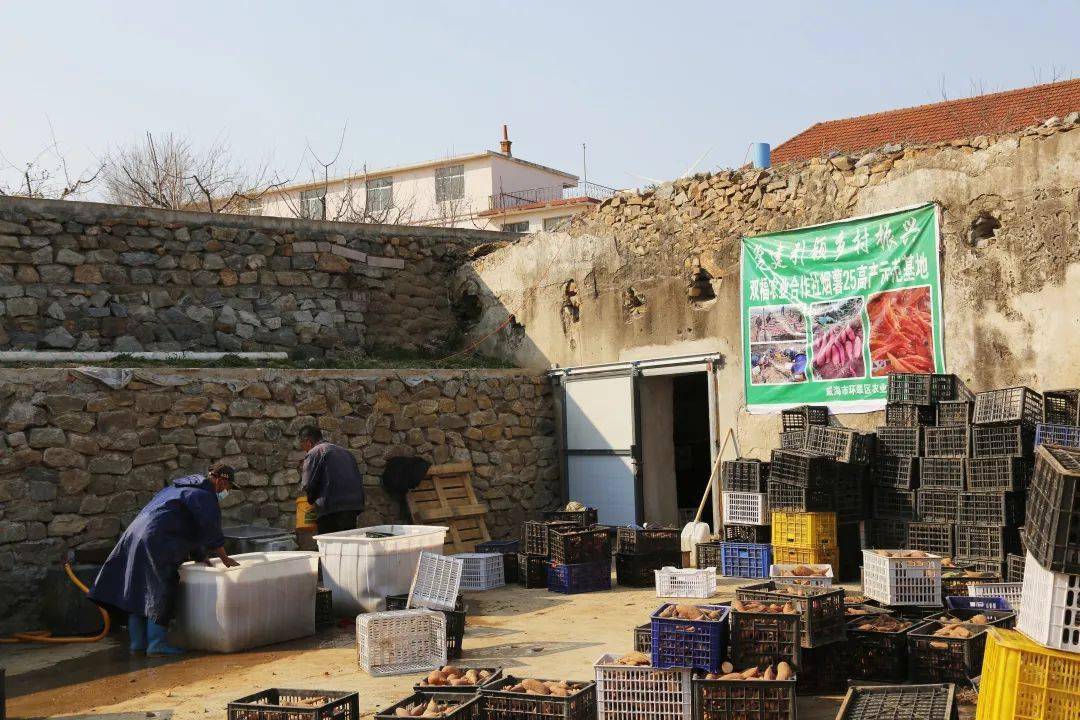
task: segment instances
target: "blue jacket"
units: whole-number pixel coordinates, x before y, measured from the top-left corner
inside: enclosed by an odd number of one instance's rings
[[[179,566],[187,560],[206,558],[208,549],[216,549],[224,545],[219,504],[212,483],[201,474],[179,478],[170,486],[158,492],[127,528],[106,560],[89,593],[90,599],[104,607],[147,617],[158,624],[166,625],[173,616],[179,584]]]

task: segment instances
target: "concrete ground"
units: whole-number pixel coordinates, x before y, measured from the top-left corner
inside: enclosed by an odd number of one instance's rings
[[[191,654],[173,660],[128,656],[122,634],[93,645],[39,646],[2,646],[2,664],[7,670],[7,718],[110,716],[110,720],[171,716],[177,720],[223,716],[228,702],[269,687],[359,691],[362,718],[407,696],[417,676],[373,678],[358,669],[353,626],[347,621],[342,625],[321,630],[316,636],[232,655]],[[568,596],[515,586],[466,596],[469,609],[461,666],[500,666],[519,676],[593,680],[592,664],[604,651],[623,653],[633,648],[633,628],[645,622],[659,602],[651,589],[619,588],[606,592]],[[833,720],[840,704],[841,697],[803,697],[799,699],[799,720]],[[745,580],[721,578],[717,600],[728,600]]]

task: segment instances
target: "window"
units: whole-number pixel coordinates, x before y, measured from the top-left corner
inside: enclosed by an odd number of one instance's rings
[[[256,199],[252,199],[245,202],[243,213],[252,216],[259,216],[263,215],[264,209],[261,200]]]
[[[366,180],[366,191],[365,208],[368,213],[378,213],[388,211],[393,205],[392,191],[393,189],[393,178],[378,178]]]
[[[501,226],[501,230],[505,232],[524,233],[529,232],[530,225],[529,221],[519,221],[521,222],[505,223]]]
[[[436,189],[436,202],[442,202],[452,200],[460,200],[464,198],[464,164],[459,164],[438,168],[435,173]]]
[[[547,218],[543,219],[543,229],[546,231],[553,231],[565,229],[570,223],[572,216],[566,215],[567,216],[562,216]]]
[[[324,219],[325,215],[325,188],[301,191],[299,211],[301,219]]]

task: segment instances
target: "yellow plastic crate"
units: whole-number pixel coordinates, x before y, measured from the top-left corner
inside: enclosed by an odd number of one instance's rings
[[[773,564],[827,564],[832,566],[834,577],[838,575],[839,569],[837,548],[833,547],[810,548],[779,546],[773,545]]]
[[[772,512],[772,544],[776,547],[821,548],[837,548],[837,531],[836,512]]]
[[[1048,649],[1036,643],[1017,631],[988,628],[976,720],[1075,720],[1080,717],[1080,654]]]

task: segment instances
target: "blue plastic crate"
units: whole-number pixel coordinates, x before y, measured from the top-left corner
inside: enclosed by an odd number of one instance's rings
[[[718,620],[691,621],[674,618],[662,618],[658,616],[671,604],[665,602],[651,616],[651,654],[652,666],[656,668],[688,668],[709,672],[719,672],[721,664],[726,656],[729,636],[728,618],[730,607],[725,605],[697,605],[702,609],[722,611]]]
[[[564,594],[573,594],[606,590],[611,590],[611,562],[607,559],[585,563],[567,564],[553,564],[547,569],[548,590]]]
[[[1050,444],[1059,445],[1076,448],[1080,448],[1080,426],[1045,424],[1036,425],[1035,445]]]
[[[723,542],[721,546],[721,575],[731,577],[754,578],[768,578],[770,566],[772,562],[772,546],[767,544],[739,543]]]
[[[1012,607],[1004,598],[995,596],[987,597],[955,596],[946,596],[946,603],[949,609],[959,609],[992,610],[1011,611]]]

